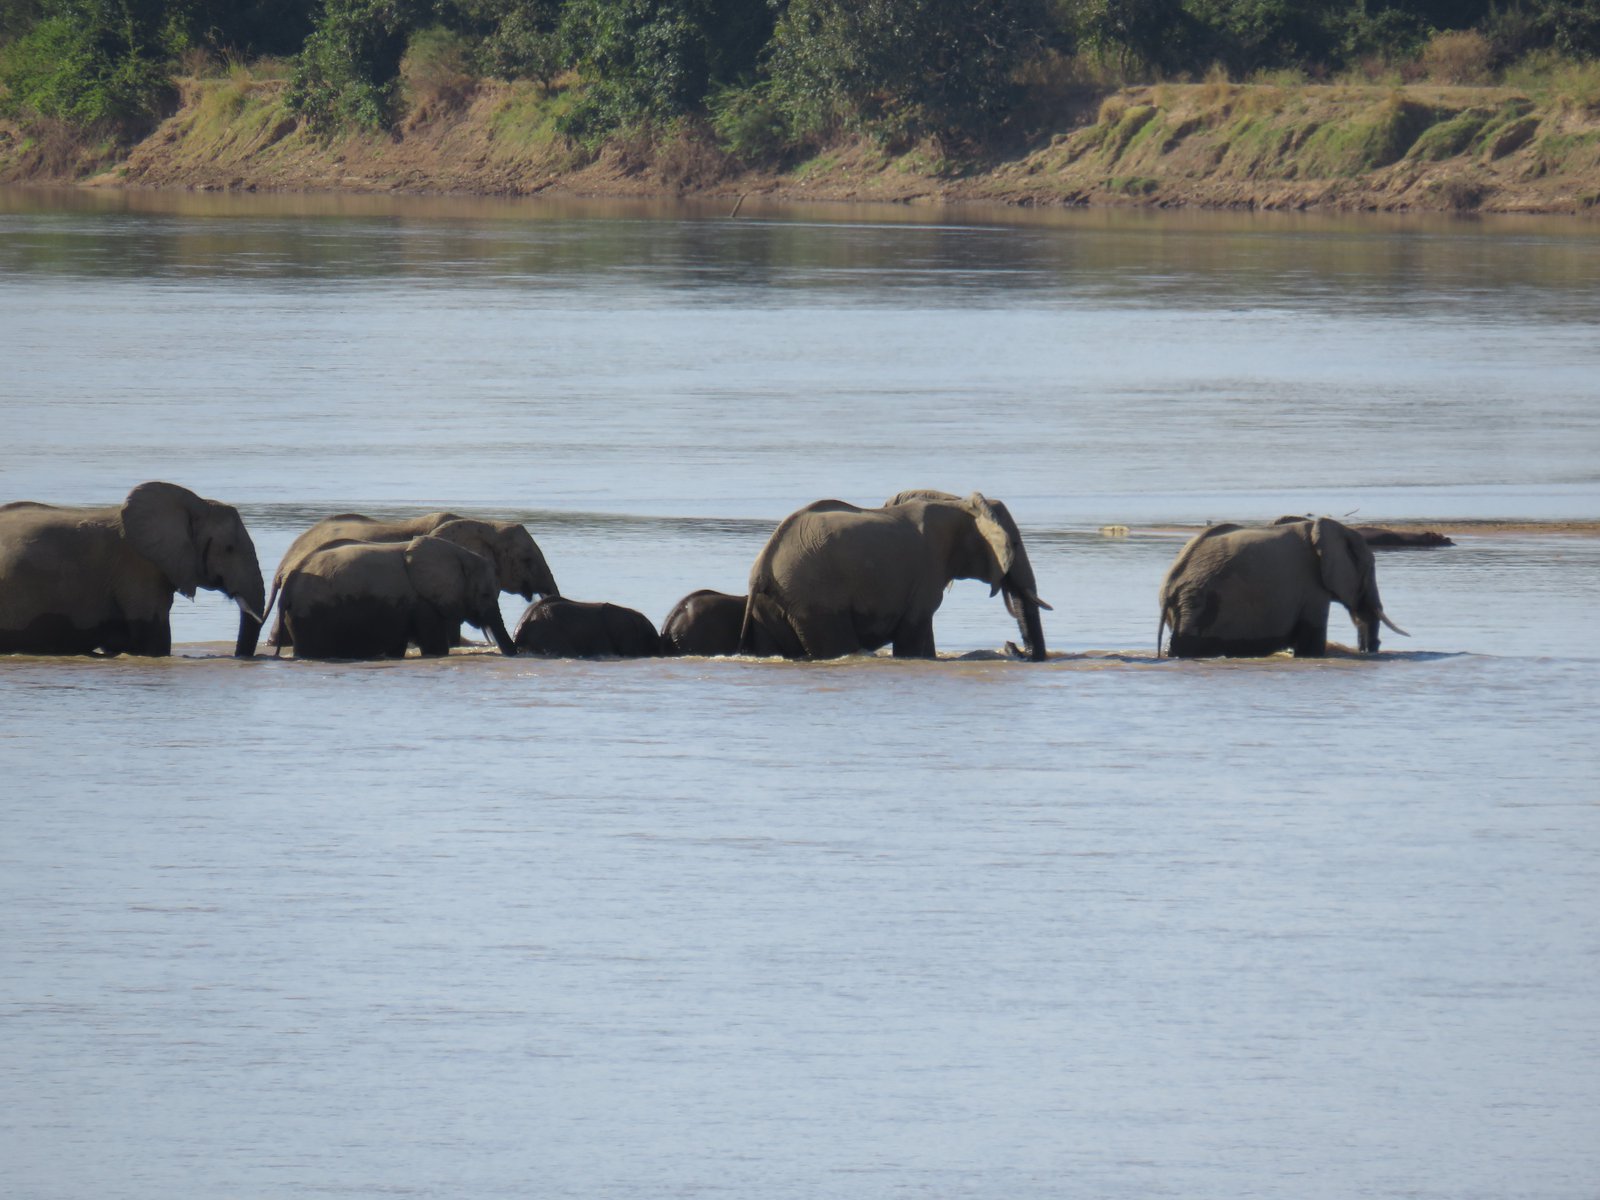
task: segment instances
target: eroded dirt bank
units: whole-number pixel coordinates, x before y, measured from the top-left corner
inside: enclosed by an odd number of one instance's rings
[[[76,181],[93,185],[208,189],[402,191],[523,195],[544,192],[583,196],[764,196],[778,200],[857,200],[928,203],[986,201],[1018,205],[1129,205],[1285,209],[1587,213],[1600,212],[1600,115],[1570,102],[1537,99],[1511,88],[1229,85],[1158,85],[1062,103],[1056,133],[978,167],[955,167],[926,145],[893,155],[865,141],[837,146],[780,171],[751,171],[691,132],[658,143],[616,142],[593,155],[559,135],[553,122],[563,100],[528,84],[483,83],[468,96],[418,105],[392,134],[320,138],[286,109],[283,81],[237,77],[184,82],[179,110],[131,148],[68,146],[17,128],[0,128],[0,181]]]

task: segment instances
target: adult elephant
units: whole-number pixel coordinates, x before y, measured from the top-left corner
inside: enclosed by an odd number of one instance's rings
[[[286,552],[273,578],[272,597],[276,599],[286,577],[311,555],[337,541],[396,543],[427,535],[441,537],[488,559],[494,565],[500,590],[530,600],[535,596],[560,594],[542,552],[525,527],[515,522],[463,518],[450,512],[437,512],[409,519],[382,521],[358,514],[342,514],[322,520],[297,537]],[[288,644],[280,612],[270,639],[280,647]]]
[[[162,657],[171,653],[170,609],[176,592],[192,599],[197,588],[221,592],[237,603],[241,613],[234,654],[247,658],[255,653],[264,611],[263,580],[253,544],[237,510],[168,482],[147,482],[134,488],[120,506],[64,507],[25,501],[0,506],[0,652],[44,654],[130,654]]]
[[[732,656],[740,653],[740,637],[747,600],[745,595],[733,595],[709,589],[701,589],[687,595],[676,603],[663,623],[661,634],[661,653],[670,656]],[[752,630],[753,640],[748,653],[763,657],[780,656],[780,648],[768,640],[760,628]]]
[[[659,635],[648,617],[636,610],[605,602],[580,602],[561,597],[544,597],[528,606],[519,620],[514,637],[518,650],[540,657],[553,658],[623,658],[656,657],[662,653]]]
[[[1384,613],[1376,580],[1374,556],[1362,534],[1333,519],[1285,518],[1275,525],[1255,528],[1224,523],[1207,529],[1184,545],[1161,586],[1157,654],[1166,628],[1172,628],[1167,653],[1175,657],[1260,656],[1290,648],[1296,657],[1325,656],[1330,603],[1336,599],[1347,609],[1358,631],[1359,650],[1376,653],[1379,648],[1379,623],[1404,634]]]
[[[936,657],[932,620],[948,585],[957,578],[979,579],[1004,592],[1024,638],[1024,655],[1037,662],[1047,657],[1039,610],[1051,608],[1038,597],[1033,571],[1016,525],[1005,508],[976,493],[962,499],[947,492],[902,492],[881,508],[865,509],[837,500],[818,501],[792,514],[778,526],[754,563],[740,643],[741,653],[754,653],[760,637],[786,657],[827,659],[891,646],[895,657]]]
[[[492,636],[503,655],[514,656],[517,652],[499,611],[499,587],[493,565],[485,558],[444,539],[426,535],[403,542],[338,542],[312,553],[287,574],[280,598],[280,617],[298,658],[401,658],[414,643],[424,656],[445,656],[464,621]]]

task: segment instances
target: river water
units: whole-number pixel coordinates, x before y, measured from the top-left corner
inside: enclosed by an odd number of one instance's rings
[[[297,531],[326,513],[452,510],[525,520],[568,595],[634,605],[655,619],[696,586],[736,591],[776,519],[825,495],[866,503],[921,486],[1002,497],[1022,524],[1045,600],[1051,663],[529,662],[476,654],[374,665],[230,659],[234,609],[211,594],[175,606],[172,661],[0,660],[0,1159],[14,1197],[1129,1197],[1594,1197],[1600,1176],[1600,756],[1594,740],[1600,540],[1484,531],[1447,550],[1380,556],[1387,611],[1412,632],[1374,660],[1155,661],[1156,589],[1189,524],[1317,511],[1379,519],[1600,517],[1600,236],[1592,223],[852,209],[709,211],[624,204],[0,192],[0,498],[106,504],[145,478],[167,478],[242,508],[268,573]],[[981,584],[958,583],[935,622],[947,655],[996,647],[1015,630]]]

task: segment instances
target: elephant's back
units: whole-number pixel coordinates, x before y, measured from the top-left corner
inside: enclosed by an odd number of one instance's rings
[[[341,539],[314,550],[292,571],[284,586],[295,580],[318,580],[333,586],[359,586],[368,589],[403,580],[407,542],[377,543]]]
[[[275,579],[280,585],[290,572],[299,568],[310,556],[339,543],[378,543],[407,542],[419,535],[428,534],[449,521],[462,519],[450,513],[439,512],[401,521],[385,521],[354,513],[337,514],[322,519],[295,538],[281,560]]]
[[[661,647],[664,653],[691,656],[723,656],[736,654],[746,605],[746,598],[703,588],[680,599],[666,617],[661,627]]]
[[[32,573],[57,572],[70,576],[93,566],[98,560],[108,564],[126,548],[117,508],[68,508],[20,501],[0,509],[0,587],[10,582],[8,572],[24,569]]]

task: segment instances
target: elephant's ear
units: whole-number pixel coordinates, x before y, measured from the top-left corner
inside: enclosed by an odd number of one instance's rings
[[[412,539],[404,548],[407,573],[418,595],[436,608],[446,611],[459,610],[468,593],[468,582],[465,568],[472,554],[442,538],[426,535]]]
[[[458,518],[437,527],[431,535],[448,541],[493,563],[497,561],[497,545],[493,528],[482,521]]]
[[[973,513],[977,527],[993,554],[999,570],[989,581],[996,590],[1012,568],[1014,556],[1010,535],[1003,522],[991,504],[979,493],[973,492],[964,504]]]
[[[200,546],[195,535],[195,524],[206,512],[207,502],[183,487],[165,482],[147,482],[132,489],[120,510],[125,538],[136,551],[156,565],[179,592],[191,599],[204,578]]]
[[[1362,599],[1375,572],[1375,565],[1372,553],[1362,538],[1347,527],[1329,518],[1320,518],[1310,523],[1310,541],[1318,556],[1322,583],[1352,614],[1362,607]]]

